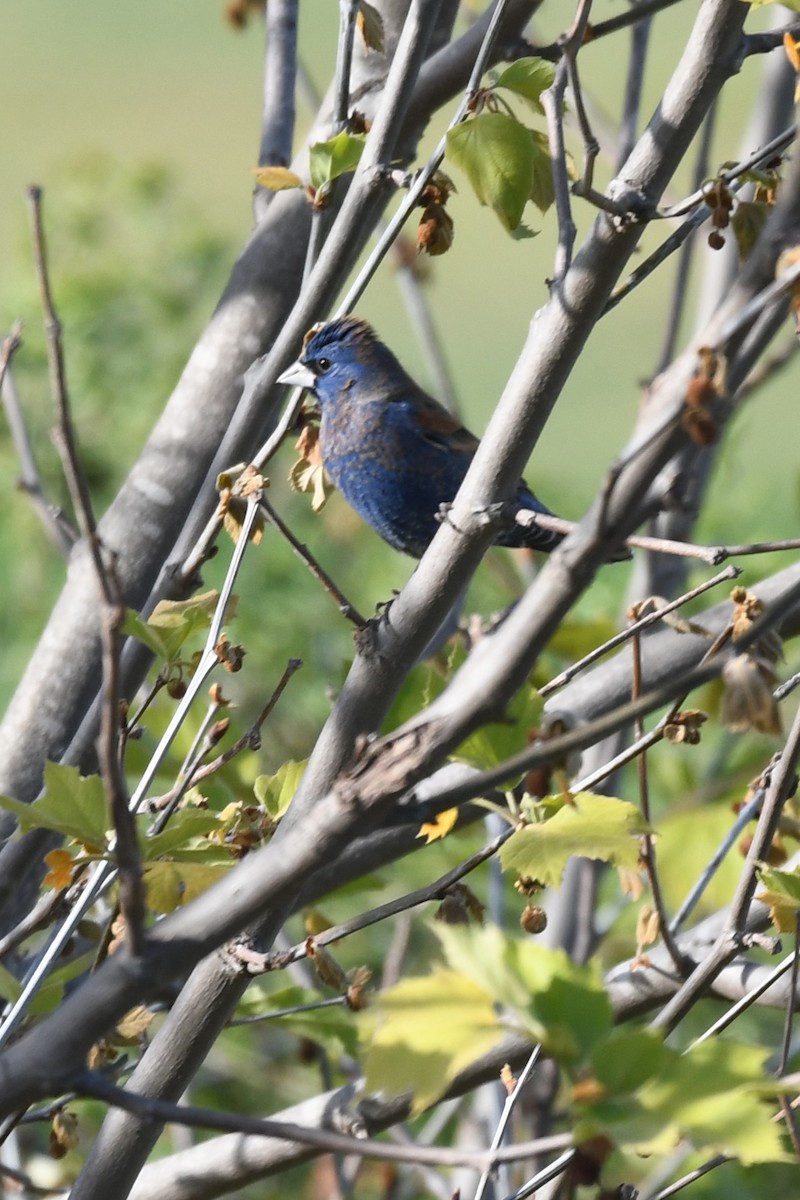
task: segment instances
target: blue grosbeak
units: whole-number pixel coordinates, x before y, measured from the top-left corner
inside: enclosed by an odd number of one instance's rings
[[[323,465],[334,483],[357,513],[392,547],[419,559],[438,529],[440,507],[452,502],[474,456],[479,441],[415,383],[366,322],[347,316],[315,327],[307,336],[301,358],[283,373],[278,382],[306,388],[314,394],[321,410],[320,445]],[[495,540],[499,545],[552,551],[563,536],[540,528],[515,526],[499,533]],[[521,479],[514,498],[520,508],[546,514],[550,513]]]

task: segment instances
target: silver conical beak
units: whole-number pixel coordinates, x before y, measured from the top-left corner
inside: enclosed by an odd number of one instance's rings
[[[285,370],[277,379],[278,383],[307,389],[313,391],[316,383],[316,377],[312,371],[300,361],[296,361]]]

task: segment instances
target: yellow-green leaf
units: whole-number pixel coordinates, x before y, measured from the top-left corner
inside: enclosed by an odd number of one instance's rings
[[[306,760],[300,761],[288,760],[282,764],[274,775],[261,775],[256,778],[254,785],[254,792],[258,801],[264,805],[271,818],[276,821],[287,811],[306,766]]]
[[[123,632],[132,636],[143,642],[158,656],[171,663],[176,660],[184,643],[190,635],[197,631],[204,631],[209,627],[218,602],[219,593],[213,589],[183,601],[160,601],[146,622],[137,614],[128,609],[123,626]],[[237,598],[233,595],[226,611],[226,620],[231,620],[235,615]]]
[[[456,753],[457,758],[483,769],[493,768],[524,749],[529,742],[531,730],[539,723],[544,704],[535,689],[526,686],[519,691],[507,707],[505,721],[492,723],[477,730],[460,745]]]
[[[310,149],[310,176],[312,185],[317,192],[339,176],[355,170],[363,152],[366,136],[362,134],[351,134],[343,130],[333,138],[313,145]]]
[[[559,886],[568,859],[576,855],[604,861],[619,867],[635,867],[639,857],[639,837],[648,830],[637,807],[620,799],[579,792],[570,804],[564,804],[553,816],[539,824],[528,825],[515,832],[499,853],[504,869],[515,871],[521,877],[536,880],[546,885]]]
[[[99,850],[105,849],[110,822],[107,812],[104,788],[100,776],[81,777],[77,767],[46,762],[44,774],[45,793],[30,805],[0,795],[0,806],[13,813],[19,821],[20,831],[35,828],[49,829]]]
[[[380,994],[377,1004],[378,1022],[367,1050],[366,1061],[366,1088],[394,1094],[413,1093],[413,1112],[418,1113],[438,1099],[458,1072],[501,1040],[505,1032],[496,1015],[491,995],[472,980],[448,970],[438,969],[430,976],[407,979]],[[372,1026],[372,1013],[362,1027]]]
[[[294,172],[283,166],[272,165],[253,169],[257,184],[271,191],[293,190],[304,187],[303,181]]]
[[[526,57],[516,61],[503,70],[495,81],[494,86],[508,89],[526,100],[540,113],[544,112],[540,99],[541,93],[553,85],[555,74],[554,64],[540,58]]]
[[[759,871],[760,880],[764,890],[758,892],[756,898],[769,906],[772,920],[779,932],[791,933],[795,931],[797,914],[800,910],[800,874],[796,871],[784,871],[763,866]]]
[[[554,190],[552,172],[552,163],[548,139],[544,134],[534,130],[529,130],[533,146],[533,175],[529,198],[540,211],[544,214],[552,204],[554,199]]]
[[[480,203],[492,208],[508,231],[512,231],[519,225],[525,205],[531,194],[537,156],[531,131],[514,117],[501,113],[484,112],[451,129],[447,135],[447,154],[466,174]]]
[[[510,938],[495,926],[477,927],[437,926],[436,932],[443,945],[449,965],[489,992],[493,1000],[506,1011],[514,1013],[514,1024],[526,1029],[533,1040],[541,1042],[550,1054],[567,1064],[585,1059],[597,1043],[607,1037],[612,1025],[612,1012],[598,966],[575,965],[563,951],[549,948],[522,938]]]
[[[187,862],[183,861],[155,861],[146,864],[142,870],[148,906],[156,912],[167,913],[174,911],[177,907],[194,899],[220,879],[227,871],[230,865]]]

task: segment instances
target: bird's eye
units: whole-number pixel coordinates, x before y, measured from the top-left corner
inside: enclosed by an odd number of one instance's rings
[[[330,370],[332,365],[331,360],[325,357],[322,357],[316,360],[316,366],[319,373],[324,374]]]

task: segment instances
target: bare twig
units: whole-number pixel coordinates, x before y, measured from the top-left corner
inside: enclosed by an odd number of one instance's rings
[[[651,894],[659,922],[659,929],[666,948],[678,973],[683,974],[686,967],[685,961],[674,939],[668,920],[656,862],[654,834],[648,831],[642,838],[641,858],[650,884]],[[651,825],[646,749],[636,758],[642,816],[649,830]],[[632,639],[633,660],[632,665],[632,700],[638,699],[641,688],[641,636],[637,632]],[[634,734],[639,741],[645,736],[641,716],[634,721]]]
[[[655,375],[660,374],[673,359],[685,303],[687,298],[690,269],[695,242],[686,240],[681,249],[662,346]],[[708,174],[708,164],[712,139],[716,122],[717,104],[710,108],[702,126],[694,171],[694,182],[697,190]]]
[[[352,1137],[324,1129],[301,1126],[274,1120],[247,1117],[242,1114],[231,1114],[194,1106],[175,1104],[117,1087],[97,1072],[86,1072],[76,1080],[76,1090],[82,1094],[121,1108],[145,1119],[225,1132],[233,1132],[293,1141],[320,1149],[357,1155],[366,1158],[415,1164],[420,1163],[438,1166],[463,1166],[481,1170],[501,1162],[515,1162],[563,1145],[567,1139],[559,1136],[539,1139],[493,1150],[471,1152],[447,1147],[395,1146],[365,1138]]]
[[[733,958],[739,950],[747,914],[757,883],[756,870],[758,863],[764,860],[773,837],[786,799],[794,788],[797,761],[800,756],[800,711],[796,716],[778,764],[774,767],[760,816],[731,906],[728,923],[710,953],[653,1021],[655,1027],[671,1031],[704,992],[725,964]]]
[[[45,494],[37,461],[30,439],[20,400],[10,368],[13,356],[22,344],[19,334],[21,325],[16,323],[11,333],[3,342],[0,351],[0,391],[12,440],[20,466],[20,473],[16,486],[27,495],[52,542],[64,557],[68,555],[78,536],[62,509],[48,501]]]
[[[539,1059],[541,1052],[541,1046],[537,1045],[532,1051],[511,1092],[507,1095],[501,1116],[494,1133],[491,1144],[491,1150],[496,1150],[502,1143],[506,1129],[522,1092],[530,1077]],[[487,1169],[482,1174],[476,1190],[474,1200],[482,1200],[491,1179],[491,1171]]]
[[[260,732],[293,674],[303,665],[300,659],[291,659],[288,664],[267,703],[251,726],[233,744],[211,762],[201,766],[202,759],[207,751],[203,749],[196,759],[194,766],[187,769],[179,783],[165,795],[148,801],[147,809],[152,812],[164,810],[172,811],[188,788],[195,786],[218,771],[245,749],[256,751],[261,745]],[[164,826],[160,818],[153,826],[151,832],[156,835]]]
[[[298,540],[267,499],[262,496],[261,507],[264,514],[287,541],[295,553],[335,602],[341,614],[358,629],[363,629],[367,622],[347,599],[311,553],[306,545]]]
[[[78,522],[90,549],[101,597],[101,621],[103,696],[98,752],[108,808],[116,834],[115,852],[120,876],[120,901],[125,918],[126,934],[131,952],[139,953],[145,905],[137,836],[119,756],[120,706],[120,631],[125,609],[113,556],[105,553],[99,538],[87,483],[81,467],[70,409],[62,342],[62,327],[54,306],[49,276],[41,207],[41,188],[31,186],[28,190],[34,245],[34,255],[43,311],[53,394],[57,418],[55,437]]]
[[[558,239],[553,272],[554,282],[558,282],[570,266],[577,229],[572,214],[563,119],[564,98],[568,77],[566,60],[562,57],[557,69],[553,85],[542,93],[540,100],[545,112],[552,169],[554,199],[558,231]]]
[[[431,883],[330,928],[314,936],[315,946],[325,946],[388,918],[435,899],[441,899],[451,887],[484,862],[493,857],[513,832],[513,826],[508,826],[502,832],[469,858]],[[306,957],[308,952],[307,938],[290,949],[257,956],[253,951],[247,950],[248,969],[253,973],[285,968],[291,963]]]
[[[636,634],[661,621],[667,615],[721,583],[738,578],[742,571],[736,566],[729,566],[717,575],[674,600],[654,610],[628,626],[618,634],[606,641],[547,682],[540,690],[540,694],[544,699],[564,685],[594,662],[627,641]]]

